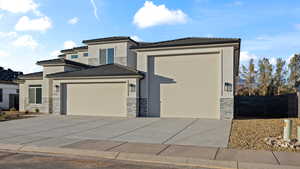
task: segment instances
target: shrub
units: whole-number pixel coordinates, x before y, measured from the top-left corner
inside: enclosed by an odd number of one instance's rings
[[[40,111],[37,107],[35,110],[36,113],[39,113]]]

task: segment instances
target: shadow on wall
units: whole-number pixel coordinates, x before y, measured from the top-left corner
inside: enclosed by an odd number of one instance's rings
[[[154,57],[149,57],[148,60],[148,67],[149,85],[149,90],[150,88],[149,95],[149,104],[148,113],[144,116],[151,117],[160,117],[161,115],[161,85],[164,84],[175,84],[176,82],[174,79],[170,78],[155,74],[155,64]]]

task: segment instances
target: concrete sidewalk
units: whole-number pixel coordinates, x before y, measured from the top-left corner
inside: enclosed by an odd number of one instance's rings
[[[0,150],[6,150],[24,152],[49,153],[54,154],[59,154],[92,157],[99,157],[111,159],[135,161],[170,164],[196,166],[211,168],[249,169],[293,169],[300,168],[300,153],[275,152],[261,151],[238,150],[234,149],[189,146],[179,145],[156,144],[136,143],[132,143],[116,141],[92,140],[83,140],[76,143],[73,143],[59,148],[57,147],[43,147],[33,146],[0,144]]]

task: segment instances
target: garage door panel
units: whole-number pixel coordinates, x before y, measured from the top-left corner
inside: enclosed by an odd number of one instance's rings
[[[67,114],[76,115],[82,115],[103,116],[126,116],[126,87],[125,83],[92,83],[90,84],[67,84]]]
[[[205,54],[201,55],[192,55],[170,56],[160,56],[154,57],[152,75],[150,78],[150,112],[158,114],[162,117],[175,117],[218,118],[218,109],[219,75],[219,58],[217,54]],[[163,83],[158,77],[172,79],[173,83]],[[159,98],[159,102],[154,100]]]

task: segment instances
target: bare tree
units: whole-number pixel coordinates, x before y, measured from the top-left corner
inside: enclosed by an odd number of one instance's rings
[[[283,59],[279,58],[276,61],[276,66],[275,73],[273,79],[273,87],[274,91],[273,92],[274,95],[280,95],[285,94],[287,90],[286,81],[287,72],[286,67],[285,68],[286,63]]]
[[[271,91],[270,92],[272,85],[272,77],[273,67],[271,63],[270,65],[269,59],[265,58],[259,60],[258,65],[258,78],[259,94],[263,96],[270,95]]]
[[[257,72],[256,73],[254,61],[252,58],[249,62],[249,63],[248,67],[244,66],[243,64],[242,69],[241,75],[244,80],[245,78],[245,86],[247,88],[243,90],[246,91],[249,96],[254,95],[255,95],[256,76]]]
[[[293,91],[294,93],[295,91],[295,87],[297,82],[300,81],[300,54],[295,54],[294,57],[292,57],[288,66],[289,68],[289,76],[288,80],[289,82],[289,86]]]

